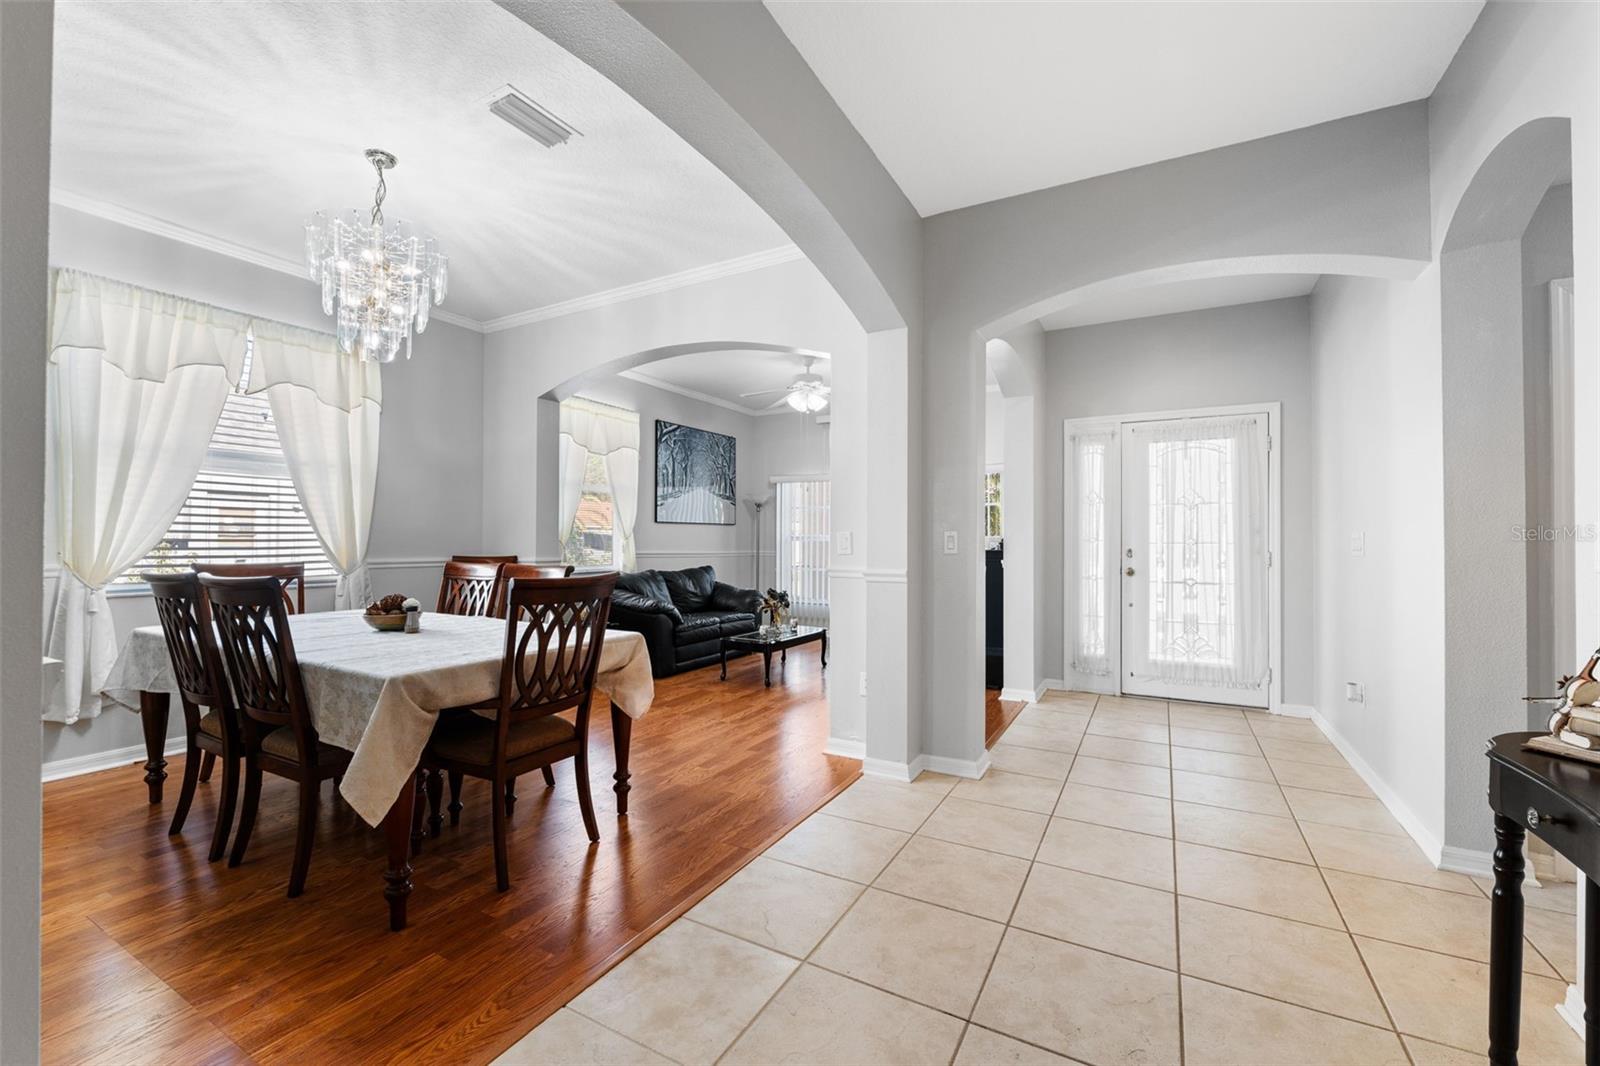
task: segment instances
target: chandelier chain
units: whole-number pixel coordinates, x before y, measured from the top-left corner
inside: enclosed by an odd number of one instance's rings
[[[377,175],[377,185],[375,191],[375,199],[370,221],[373,226],[381,226],[383,222],[382,205],[387,192],[384,174],[385,167],[380,160],[374,159],[373,165]]]

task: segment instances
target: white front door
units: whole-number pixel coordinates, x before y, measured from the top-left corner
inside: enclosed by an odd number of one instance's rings
[[[1264,412],[1122,423],[1121,431],[1121,549],[1117,560],[1121,593],[1121,691],[1135,695],[1260,707],[1268,706],[1270,671],[1270,450],[1269,414]]]

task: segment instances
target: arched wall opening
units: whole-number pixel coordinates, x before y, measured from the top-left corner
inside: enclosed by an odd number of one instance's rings
[[[1486,851],[1493,845],[1481,808],[1483,739],[1505,731],[1542,727],[1541,713],[1523,711],[1522,695],[1554,693],[1556,677],[1575,670],[1577,562],[1582,531],[1574,525],[1575,470],[1582,458],[1577,452],[1571,347],[1573,251],[1571,122],[1563,117],[1530,120],[1506,136],[1481,162],[1451,218],[1440,253],[1443,420],[1445,648],[1445,840],[1449,846]]]
[[[1314,579],[1310,563],[1314,533],[1310,479],[1313,467],[1310,385],[1310,330],[1308,300],[1291,309],[1281,302],[1272,320],[1296,331],[1304,358],[1304,396],[1296,393],[1289,412],[1296,419],[1274,434],[1274,463],[1284,463],[1284,556],[1292,556],[1296,564],[1273,607],[1277,628],[1283,633],[1283,651],[1274,678],[1293,682],[1276,686],[1273,710],[1289,707],[1300,714],[1312,703],[1314,690]],[[1414,279],[1426,264],[1417,259],[1386,256],[1310,253],[1222,258],[1175,264],[1097,280],[1073,289],[1023,303],[978,331],[980,338],[1066,310],[1092,305],[1103,299],[1182,282],[1278,275],[1350,276],[1394,280]],[[1035,582],[1041,588],[1039,607],[1042,680],[1067,680],[1054,669],[1067,620],[1058,616],[1066,607],[1067,596],[1058,592],[1066,565],[1057,557],[1067,549],[1059,486],[1051,492],[1052,479],[1061,479],[1062,424],[1059,398],[1048,399],[1063,390],[1062,371],[1051,364],[1052,352],[1059,356],[1061,334],[1046,334],[1043,362],[1046,395],[1038,405],[1039,479],[1044,488],[1037,500],[1041,526]],[[1247,402],[1275,402],[1287,399],[1264,384],[1262,394],[1202,402],[1175,401],[1159,383],[1151,383],[1151,399],[1139,403],[1131,400],[1100,411],[1068,412],[1073,417],[1119,415]],[[1266,315],[1244,306],[1205,310],[1208,315],[1232,312]],[[982,343],[984,359],[993,365],[994,341]]]

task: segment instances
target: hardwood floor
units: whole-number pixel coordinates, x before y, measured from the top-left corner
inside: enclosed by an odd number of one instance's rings
[[[1027,704],[1023,701],[1004,701],[1000,699],[1000,690],[985,688],[985,710],[986,748],[992,748],[997,741],[1015,718]]]
[[[760,657],[739,658],[722,684],[714,667],[658,681],[655,705],[633,728],[630,816],[619,822],[609,784],[613,766],[608,715],[594,714],[590,763],[603,839],[590,848],[580,818],[569,765],[557,769],[553,792],[534,775],[520,781],[511,828],[511,891],[495,891],[486,786],[468,781],[461,826],[429,841],[417,859],[408,930],[388,933],[379,892],[384,840],[326,788],[305,896],[285,898],[296,806],[292,783],[267,780],[249,856],[236,870],[205,861],[220,774],[199,789],[183,835],[167,838],[170,803],[148,806],[139,765],[57,782],[44,786],[43,1055],[46,1062],[163,1062],[488,1061],[859,776],[859,762],[820,754],[826,737],[825,681],[814,648],[795,652],[770,690],[762,687]]]

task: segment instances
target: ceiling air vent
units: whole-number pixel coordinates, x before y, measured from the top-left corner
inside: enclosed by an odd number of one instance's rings
[[[579,131],[568,125],[512,86],[506,84],[489,96],[487,100],[489,110],[519,130],[547,147],[553,147],[562,144]]]

